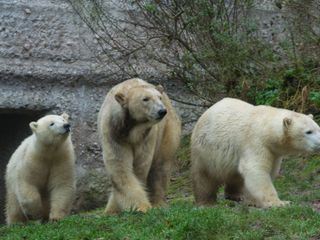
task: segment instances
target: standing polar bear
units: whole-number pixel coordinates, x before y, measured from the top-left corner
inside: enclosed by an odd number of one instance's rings
[[[192,175],[195,199],[197,203],[203,205],[212,204],[216,199],[217,191],[220,185],[225,184],[225,197],[236,201],[243,197],[250,203],[259,207],[283,206],[289,203],[279,199],[272,182],[279,172],[282,158],[287,155],[312,152],[320,150],[320,129],[310,116],[283,109],[266,106],[254,106],[240,100],[229,98],[225,98],[212,106],[200,117],[192,134],[191,141]]]
[[[181,130],[181,123],[167,96],[160,85],[156,87],[140,79],[135,78],[123,82],[113,87],[108,93],[100,110],[98,118],[98,126],[102,144],[103,153],[103,157],[107,172],[112,184],[112,190],[106,208],[106,213],[110,214],[114,214],[124,210],[135,210],[145,212],[153,205],[162,205],[165,201],[165,193],[170,175],[171,166],[176,151],[179,145]]]
[[[73,200],[75,189],[74,163],[75,159],[73,147],[70,136],[70,125],[68,122],[68,115],[64,113],[60,116],[56,115],[48,115],[40,119],[36,122],[31,122],[30,127],[33,133],[32,135],[25,139],[12,155],[8,163],[5,177],[7,194],[6,197],[6,218],[7,224],[13,224],[19,222],[24,222],[37,219],[55,221],[60,219],[69,214]]]

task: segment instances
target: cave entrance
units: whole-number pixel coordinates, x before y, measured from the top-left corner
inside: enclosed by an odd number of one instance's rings
[[[46,111],[21,110],[11,109],[0,109],[0,224],[5,223],[5,179],[4,181],[6,166],[10,157],[14,151],[20,144],[22,140],[32,133],[29,127],[29,123],[38,119],[46,113]]]

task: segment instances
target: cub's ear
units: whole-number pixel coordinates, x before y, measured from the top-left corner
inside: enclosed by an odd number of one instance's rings
[[[312,119],[315,117],[311,114],[307,115]]]
[[[159,84],[159,86],[158,84],[155,88],[162,94],[164,91],[164,90],[163,86]]]
[[[30,124],[29,125],[32,131],[32,132],[36,132],[37,126],[38,128],[38,123],[36,122],[30,122]]]
[[[283,124],[285,128],[289,128],[292,123],[292,119],[285,117],[283,120]]]
[[[123,93],[119,92],[115,94],[115,98],[118,103],[123,107],[125,107],[127,102],[126,99],[125,95]]]
[[[70,119],[69,118],[69,115],[68,114],[64,112],[64,113],[61,114],[62,117],[66,120]]]

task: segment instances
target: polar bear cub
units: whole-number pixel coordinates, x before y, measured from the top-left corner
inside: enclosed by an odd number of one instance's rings
[[[198,204],[212,204],[216,199],[217,191],[220,185],[225,184],[225,197],[236,201],[242,198],[251,204],[261,207],[283,206],[289,202],[280,200],[272,182],[279,172],[282,158],[288,155],[318,151],[320,147],[320,129],[310,116],[283,109],[266,106],[254,106],[240,100],[229,98],[225,98],[212,106],[200,117],[192,133],[191,142],[192,174],[195,199]]]
[[[55,221],[60,219],[69,214],[73,200],[75,189],[75,179],[74,168],[75,157],[70,135],[70,125],[68,122],[68,115],[64,113],[60,116],[56,115],[48,115],[40,119],[36,122],[31,122],[30,127],[33,133],[32,135],[25,139],[12,155],[7,166],[5,179],[6,181],[6,218],[7,224],[13,224],[19,222],[24,222],[37,219]]]

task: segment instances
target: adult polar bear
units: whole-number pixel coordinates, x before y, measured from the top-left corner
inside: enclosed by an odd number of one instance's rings
[[[145,212],[153,205],[159,205],[165,202],[165,192],[170,175],[171,164],[180,141],[181,127],[180,121],[172,106],[168,97],[163,91],[162,86],[155,86],[140,79],[135,78],[123,82],[113,87],[108,93],[100,110],[98,118],[98,128],[101,139],[103,152],[103,157],[106,167],[107,172],[111,180],[112,185],[112,189],[106,209],[106,213],[113,214],[125,210],[132,209]],[[145,188],[149,191],[149,197]]]
[[[225,184],[225,194],[228,199],[239,200],[242,196],[250,203],[260,207],[282,206],[288,203],[279,199],[272,182],[279,172],[282,158],[287,155],[317,151],[320,149],[320,129],[310,116],[283,109],[266,106],[254,106],[237,99],[225,98],[212,106],[201,116],[196,125],[192,134],[191,141],[192,174],[195,199],[198,204],[212,204],[216,199],[217,191],[220,185]]]

